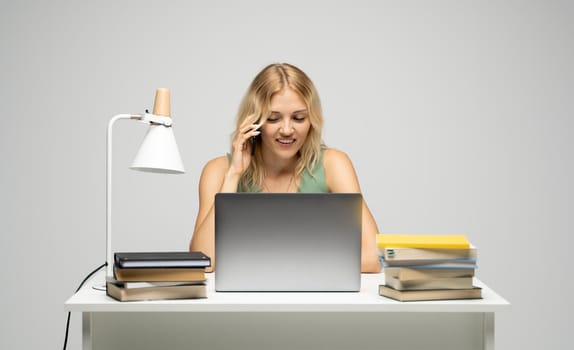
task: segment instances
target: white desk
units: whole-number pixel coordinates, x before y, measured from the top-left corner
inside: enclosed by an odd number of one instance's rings
[[[360,293],[219,293],[214,291],[214,274],[208,274],[207,299],[134,302],[118,302],[106,296],[104,292],[91,288],[103,284],[104,276],[103,271],[65,302],[66,311],[82,312],[83,350],[108,349],[349,349],[494,349],[494,328],[495,312],[509,309],[511,304],[476,279],[475,285],[482,287],[483,300],[471,300],[420,302],[398,302],[378,295],[378,285],[384,281],[384,274],[363,274]]]

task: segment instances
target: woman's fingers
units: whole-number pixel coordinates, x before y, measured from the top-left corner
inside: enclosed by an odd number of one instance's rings
[[[249,139],[250,137],[254,137],[260,134],[261,132],[257,129],[259,129],[261,125],[259,124],[251,124],[240,129],[235,138],[235,146],[241,146],[240,149],[244,149],[245,147],[245,141]]]
[[[261,127],[261,124],[250,124],[240,128],[238,134],[240,135],[249,133],[258,129]]]
[[[236,133],[232,148],[232,163],[231,165],[237,172],[242,173],[247,169],[251,160],[251,147],[253,147],[250,141],[252,137],[255,137],[261,133],[258,129],[261,127],[261,124],[248,124],[239,128]]]

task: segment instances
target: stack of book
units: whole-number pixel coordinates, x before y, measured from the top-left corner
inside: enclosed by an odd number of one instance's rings
[[[473,286],[473,278],[475,273],[477,257],[477,249],[469,243],[468,239],[463,235],[411,235],[379,234],[376,239],[384,270],[385,284],[379,285],[379,295],[402,301],[442,300],[455,299],[476,299],[481,298],[481,288]]]
[[[106,281],[106,291],[109,296],[120,301],[126,301],[206,298],[205,268],[211,265],[210,258],[201,252],[127,252],[125,253],[115,253],[114,260],[114,279]]]

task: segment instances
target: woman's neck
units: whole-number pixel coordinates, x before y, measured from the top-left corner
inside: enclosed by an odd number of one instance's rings
[[[264,173],[266,177],[276,178],[288,175],[289,177],[294,175],[296,166],[297,158],[283,159],[277,157],[267,156],[263,155],[263,165]]]

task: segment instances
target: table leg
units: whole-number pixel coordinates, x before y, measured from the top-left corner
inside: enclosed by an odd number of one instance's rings
[[[484,341],[484,350],[494,350],[495,346],[495,318],[494,313],[483,313],[484,321],[483,327]]]
[[[92,350],[92,338],[93,334],[92,325],[92,313],[88,312],[83,312],[82,315],[82,349],[85,350]]]

